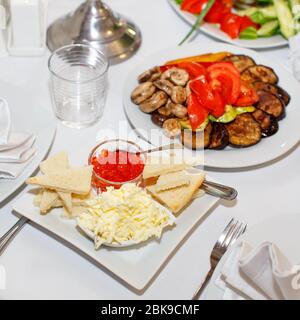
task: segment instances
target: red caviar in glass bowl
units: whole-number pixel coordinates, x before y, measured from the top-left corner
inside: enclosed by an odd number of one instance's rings
[[[100,144],[93,149],[89,157],[89,165],[93,166],[92,186],[98,191],[106,191],[107,187],[111,186],[117,189],[121,187],[125,183],[131,182],[132,183],[139,183],[142,179],[142,174],[145,163],[145,156],[142,152],[142,150],[138,145],[133,142],[119,139],[109,140]]]

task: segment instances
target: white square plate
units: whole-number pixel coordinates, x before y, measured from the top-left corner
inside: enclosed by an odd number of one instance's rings
[[[58,236],[63,241],[69,242],[74,248],[78,249],[106,269],[124,281],[132,287],[138,290],[143,290],[150,281],[159,271],[176,250],[180,246],[206,214],[218,203],[218,199],[205,194],[203,197],[195,199],[177,218],[175,227],[171,230],[166,230],[159,241],[155,240],[151,240],[143,244],[127,248],[118,249],[114,248],[102,247],[96,252],[93,242],[80,234],[76,227],[76,222],[61,217],[61,209],[56,209],[45,216],[40,215],[38,208],[33,205],[34,194],[29,191],[21,196],[13,205],[14,210],[32,221],[36,224]]]

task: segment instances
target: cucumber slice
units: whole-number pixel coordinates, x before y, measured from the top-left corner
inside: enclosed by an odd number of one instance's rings
[[[267,20],[261,11],[256,11],[256,12],[250,15],[251,20],[261,25],[266,24],[264,23],[268,22],[268,18]]]
[[[294,24],[292,13],[288,5],[288,3],[283,0],[273,0],[274,4],[277,14],[280,26],[280,30],[282,34],[285,38],[289,38],[295,35]]]
[[[251,106],[245,107],[232,107],[231,105],[227,105],[226,107],[226,111],[221,117],[217,118],[216,118],[211,115],[209,115],[209,120],[213,122],[215,122],[228,123],[232,121],[239,115],[245,113],[250,113],[255,111],[256,110],[255,107]]]
[[[256,39],[258,37],[256,28],[252,27],[249,27],[245,29],[239,34],[239,38],[242,39]]]
[[[181,126],[182,129],[187,129],[192,130],[192,128],[190,124],[190,122],[188,118],[183,118],[185,119],[180,119],[179,122]],[[209,118],[208,118],[201,124],[200,125],[196,130],[197,131],[203,131],[206,127],[209,122]]]
[[[276,34],[279,28],[279,24],[278,20],[272,20],[274,21],[270,21],[261,26],[261,28],[257,31],[257,35],[260,37],[268,37],[272,36]]]
[[[273,20],[277,19],[277,13],[274,5],[270,5],[272,6],[261,7],[259,10],[267,20]]]

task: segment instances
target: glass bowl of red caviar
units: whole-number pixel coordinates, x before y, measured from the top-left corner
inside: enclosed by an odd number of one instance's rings
[[[143,154],[143,150],[134,142],[120,139],[111,139],[103,142],[97,145],[91,152],[89,156],[88,163],[93,166],[92,186],[97,192],[106,191],[106,187],[113,187],[116,189],[120,188],[125,183],[134,183],[139,184],[142,180],[142,174],[144,169],[146,158],[145,154]]]

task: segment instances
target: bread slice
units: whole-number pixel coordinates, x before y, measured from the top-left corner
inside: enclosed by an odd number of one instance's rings
[[[40,170],[45,174],[56,172],[62,170],[68,169],[69,167],[69,163],[68,156],[66,152],[62,151],[54,156],[49,158],[44,161],[40,163]]]
[[[68,169],[53,173],[43,175],[29,178],[26,182],[30,185],[37,185],[41,187],[50,189],[58,191],[66,192],[78,194],[88,194],[91,188],[92,166]]]
[[[85,195],[80,195],[72,194],[72,199],[71,197],[72,203],[72,209],[77,206],[81,206],[85,207],[88,205],[87,202],[94,199],[95,197],[91,191],[89,194]],[[64,205],[63,201],[61,199],[57,193],[57,199],[54,201],[49,209],[63,207]],[[42,196],[44,189],[42,193],[35,196],[34,201],[34,205],[38,207],[40,207]],[[51,190],[48,190],[54,193],[56,192],[52,190]]]
[[[59,196],[59,197],[62,201],[64,207],[65,207],[67,211],[71,213],[72,211],[72,194],[68,192],[63,192],[59,191],[57,192]]]
[[[162,204],[167,206],[172,212],[176,214],[186,206],[192,199],[195,193],[201,186],[205,178],[205,174],[201,170],[193,169],[188,169],[187,175],[190,181],[188,185],[186,185],[171,189],[159,192],[156,191],[156,185],[146,187],[149,193]]]
[[[72,212],[67,211],[66,208],[63,208],[63,217],[70,218],[70,219],[78,217],[79,215],[85,212],[87,212],[88,209],[86,207],[82,206],[76,206],[72,208]]]
[[[46,189],[42,192],[40,201],[39,206],[41,213],[45,214],[46,213],[52,208],[54,203],[59,199],[59,197],[56,191]]]
[[[181,170],[183,171],[180,171],[164,174],[160,176],[159,177],[156,183],[156,192],[164,191],[182,186],[187,185],[191,182],[185,170]]]

